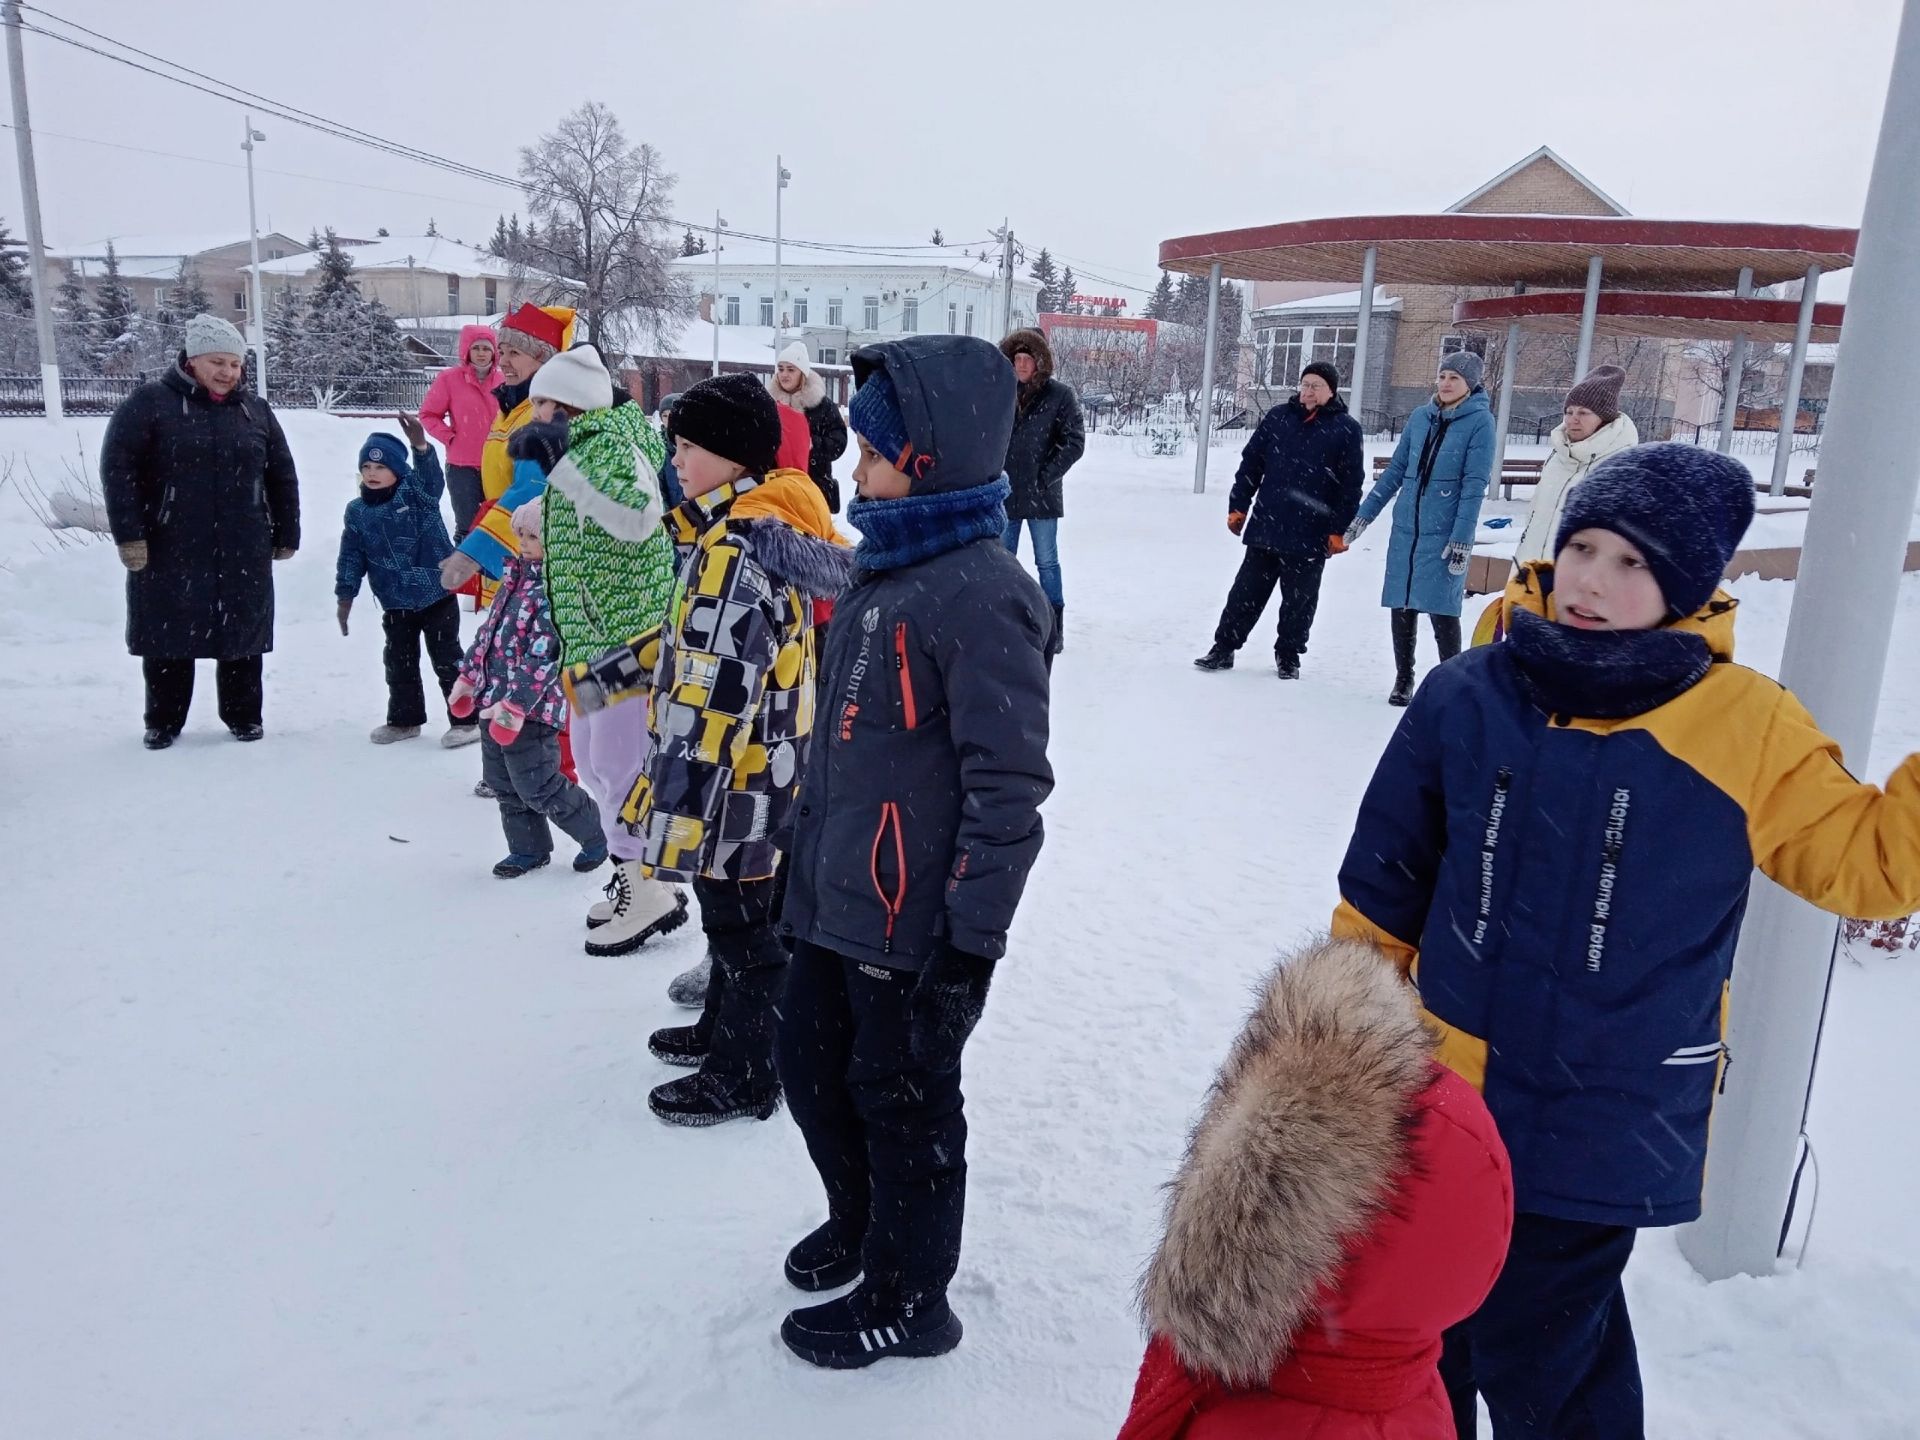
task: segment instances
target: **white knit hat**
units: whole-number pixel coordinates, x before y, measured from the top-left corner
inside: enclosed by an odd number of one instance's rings
[[[183,348],[185,355],[190,359],[213,353],[229,354],[244,358],[246,345],[239,331],[227,321],[211,314],[204,313],[193,317],[185,324]]]
[[[805,342],[796,340],[778,352],[777,362],[790,364],[804,371],[812,373],[812,364]]]
[[[530,399],[551,399],[581,412],[607,409],[613,404],[614,394],[612,380],[600,357],[591,347],[583,345],[556,354],[541,366],[531,384]]]

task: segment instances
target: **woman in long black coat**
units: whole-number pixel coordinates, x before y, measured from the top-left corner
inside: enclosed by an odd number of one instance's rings
[[[272,648],[274,609],[272,562],[293,556],[300,542],[297,477],[289,446],[268,404],[242,385],[244,346],[237,329],[205,314],[189,321],[183,355],[164,377],[141,386],[114,412],[103,443],[99,470],[112,534],[127,570],[127,642],[130,653],[142,657],[146,685],[145,742],[149,749],[166,749],[184,726],[191,700],[196,659],[215,659],[220,718],[238,740],[259,740],[262,730],[262,656]]]

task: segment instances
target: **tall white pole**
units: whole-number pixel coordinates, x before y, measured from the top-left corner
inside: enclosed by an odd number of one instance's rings
[[[1208,282],[1208,302],[1202,366],[1200,411],[1197,423],[1197,449],[1195,465],[1194,493],[1200,494],[1205,492],[1208,451],[1210,444],[1212,395],[1216,358],[1219,299],[1223,265],[1216,261],[1210,267]]]
[[[257,225],[253,155],[255,142],[265,139],[265,135],[253,129],[249,115],[245,117],[245,135],[243,146],[247,159],[251,273],[250,284],[250,314],[249,337],[255,360],[255,381],[257,392],[265,399],[268,393],[264,332],[264,324],[258,229]],[[419,304],[415,295],[415,310]]]
[[[711,325],[713,332],[713,354],[710,374],[716,378],[720,373],[721,275],[721,233],[726,222],[716,209],[713,249],[714,253],[715,277],[712,299],[709,311]]]
[[[1717,449],[1720,454],[1729,454],[1737,418],[1739,396],[1743,384],[1747,344],[1746,335],[1736,335],[1731,347],[1720,421],[1720,428]],[[1743,267],[1740,271],[1735,295],[1742,299],[1750,298],[1753,290],[1753,267]]]
[[[1810,268],[1805,279],[1789,363],[1785,393],[1783,397],[1769,492],[1775,497],[1784,495],[1786,479],[1797,423],[1797,416],[1821,267],[1816,264]]]
[[[47,283],[45,247],[32,142],[21,33],[22,20],[18,0],[6,0],[2,14],[6,31],[13,120],[20,177],[45,410],[48,419],[60,419],[63,414],[62,387],[52,320],[52,297]]]
[[[1594,255],[1589,261],[1576,353],[1574,381],[1582,378],[1589,372],[1602,275],[1602,256]]]
[[[1809,516],[1780,675],[1859,771],[1866,769],[1920,474],[1910,432],[1887,418],[1907,414],[1920,383],[1920,287],[1911,282],[1920,271],[1920,0],[1905,0],[1836,365],[1816,498]],[[1708,1153],[1705,1214],[1680,1234],[1681,1248],[1708,1279],[1772,1272],[1810,1093],[1837,922],[1762,880],[1756,888],[1735,966],[1725,1092],[1716,1109]]]
[[[776,204],[773,337],[772,343],[776,356],[780,348],[783,310],[782,301],[782,240],[783,194],[791,175],[784,167],[781,157],[776,155]]]
[[[1492,486],[1499,486],[1504,470],[1504,462],[1511,419],[1512,402],[1517,380],[1517,360],[1521,337],[1520,327],[1517,322],[1509,324],[1506,334],[1502,361],[1501,388],[1496,417],[1495,453],[1491,479]]]
[[[1366,424],[1363,411],[1369,355],[1369,341],[1378,256],[1377,246],[1369,244],[1364,253],[1361,289],[1358,311],[1353,373],[1349,380],[1349,391],[1352,414],[1365,430]]]

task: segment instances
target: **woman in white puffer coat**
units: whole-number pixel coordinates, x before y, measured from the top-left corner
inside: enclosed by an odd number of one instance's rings
[[[1568,493],[1600,459],[1640,443],[1634,421],[1619,410],[1619,399],[1626,375],[1618,366],[1602,365],[1594,369],[1568,391],[1562,424],[1554,428],[1550,438],[1551,452],[1545,463],[1514,556],[1514,566],[1554,559],[1554,542]]]

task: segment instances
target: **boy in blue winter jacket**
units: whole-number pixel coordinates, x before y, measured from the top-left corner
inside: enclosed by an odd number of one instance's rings
[[[419,662],[423,638],[444,698],[457,678],[462,656],[457,600],[440,585],[439,565],[453,549],[439,505],[446,484],[440,462],[415,416],[396,415],[411,442],[412,464],[402,440],[383,431],[370,435],[359,451],[360,494],[346,508],[336,570],[337,620],[343,637],[349,633],[349,615],[363,579],[368,579],[383,612],[384,662],[389,698],[387,721],[371,732],[372,743],[387,744],[418,737],[428,719]],[[440,743],[449,749],[472,743],[480,737],[476,721],[449,715],[449,726]]]
[[[782,930],[794,947],[779,1026],[779,1074],[827,1196],[828,1219],[789,1252],[785,1274],[796,1288],[815,1293],[861,1281],[849,1294],[792,1312],[781,1329],[789,1349],[816,1366],[851,1369],[883,1358],[942,1355],[960,1343],[961,1323],[946,1298],[960,1255],[967,1166],[960,1062],[1044,836],[1039,808],[1050,793],[1048,648],[1056,625],[1046,595],[1003,544],[1009,483],[1003,472],[1016,407],[1014,368],[993,344],[972,336],[918,336],[856,350],[850,424],[859,439],[858,494],[845,513],[861,534],[852,582],[837,600],[821,674],[819,730],[794,822]]]
[[[1722,1010],[1754,868],[1825,910],[1874,919],[1920,910],[1920,756],[1908,756],[1883,791],[1851,777],[1836,747],[1787,689],[1733,661],[1733,601],[1715,588],[1755,510],[1750,476],[1739,462],[1678,444],[1636,446],[1603,459],[1569,495],[1551,562],[1523,567],[1506,591],[1507,639],[1471,650],[1428,676],[1377,766],[1342,866],[1334,935],[1373,943],[1414,982],[1438,1043],[1437,1059],[1481,1090],[1511,1156],[1516,1217],[1505,1267],[1480,1311],[1447,1333],[1441,1366],[1461,1436],[1473,1435],[1476,1393],[1488,1403],[1497,1440],[1643,1436],[1641,1381],[1621,1278],[1640,1227],[1680,1225],[1699,1216],[1709,1120],[1724,1062]]]

